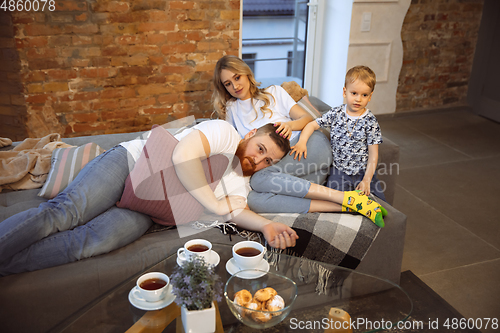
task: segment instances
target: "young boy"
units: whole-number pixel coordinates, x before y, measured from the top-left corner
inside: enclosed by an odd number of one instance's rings
[[[376,81],[375,73],[369,68],[365,66],[357,66],[352,68],[347,72],[343,92],[346,104],[332,108],[320,118],[310,122],[304,128],[296,145],[292,147],[290,154],[296,153],[294,158],[307,158],[307,151],[306,144],[311,134],[321,127],[331,126],[330,134],[332,150],[334,159],[327,182],[328,187],[342,191],[358,190],[368,195],[372,193],[385,201],[382,187],[375,175],[378,159],[378,146],[382,141],[381,130],[375,117],[366,106],[371,99]]]

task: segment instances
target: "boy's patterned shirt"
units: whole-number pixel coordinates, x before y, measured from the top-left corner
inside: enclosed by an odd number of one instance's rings
[[[349,175],[355,175],[366,169],[368,160],[368,146],[382,143],[382,137],[380,127],[374,115],[367,109],[366,113],[357,121],[348,117],[345,110],[346,104],[337,107],[333,107],[320,118],[317,118],[316,121],[320,127],[331,127],[330,132],[330,140],[332,148],[333,158],[333,166]],[[348,128],[352,131],[352,136],[349,136]]]

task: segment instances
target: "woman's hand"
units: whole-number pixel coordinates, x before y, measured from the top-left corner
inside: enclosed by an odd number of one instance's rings
[[[305,158],[307,158],[307,145],[306,143],[302,143],[299,139],[299,141],[296,145],[292,146],[289,155],[291,155],[295,153],[294,158],[295,160],[298,156],[298,161],[300,161],[302,156]]]
[[[286,122],[282,123],[283,122],[277,122],[273,124],[275,125],[273,126],[278,127],[276,131],[276,133],[280,134],[283,137],[289,140],[292,134],[292,129],[290,125]]]
[[[294,247],[298,238],[299,238],[295,231],[288,226],[284,224],[276,222],[272,222],[263,226],[261,231],[270,246],[276,248],[284,249],[288,247]]]
[[[247,205],[246,200],[244,197],[240,196],[236,196],[232,195],[234,196],[227,196],[219,200],[218,201],[217,207],[215,209],[214,213],[218,215],[226,215],[237,209],[244,209]]]

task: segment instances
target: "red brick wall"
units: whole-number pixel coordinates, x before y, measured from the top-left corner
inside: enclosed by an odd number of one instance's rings
[[[14,39],[14,29],[11,18],[6,12],[0,11],[0,107],[0,137],[6,137],[16,141],[23,139],[27,136],[25,124],[26,118],[26,108],[23,93],[23,86],[21,82],[20,70],[21,66]]]
[[[239,42],[239,0],[205,0],[187,1],[165,0],[128,0],[122,1],[69,0],[56,2],[55,11],[11,13],[15,37],[15,45],[20,63],[19,76],[26,102],[26,131],[30,137],[39,137],[55,131],[68,137],[86,135],[135,131],[150,129],[152,124],[163,123],[189,115],[197,117],[208,117],[213,109],[211,105],[212,72],[217,60],[224,54],[238,54]]]
[[[402,29],[402,35],[404,54],[403,64],[399,79],[399,85],[397,95],[397,111],[427,108],[432,108],[466,104],[466,97],[480,22],[482,14],[483,0],[413,0],[404,21]]]

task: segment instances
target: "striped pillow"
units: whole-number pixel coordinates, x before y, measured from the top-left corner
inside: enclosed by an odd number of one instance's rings
[[[89,143],[79,147],[65,148],[56,149],[52,152],[51,167],[48,177],[38,196],[50,199],[54,197],[59,193],[64,190],[86,164],[104,151],[101,147],[94,143]]]
[[[306,96],[305,96],[296,103],[301,107],[310,115],[315,119],[322,117],[322,113],[317,110],[311,103],[308,97]],[[320,128],[320,130],[330,141],[330,133],[327,129],[323,128]]]
[[[297,104],[303,108],[306,111],[315,119],[321,117],[322,115],[310,102],[307,96],[304,96],[303,98],[298,101],[297,100]]]

